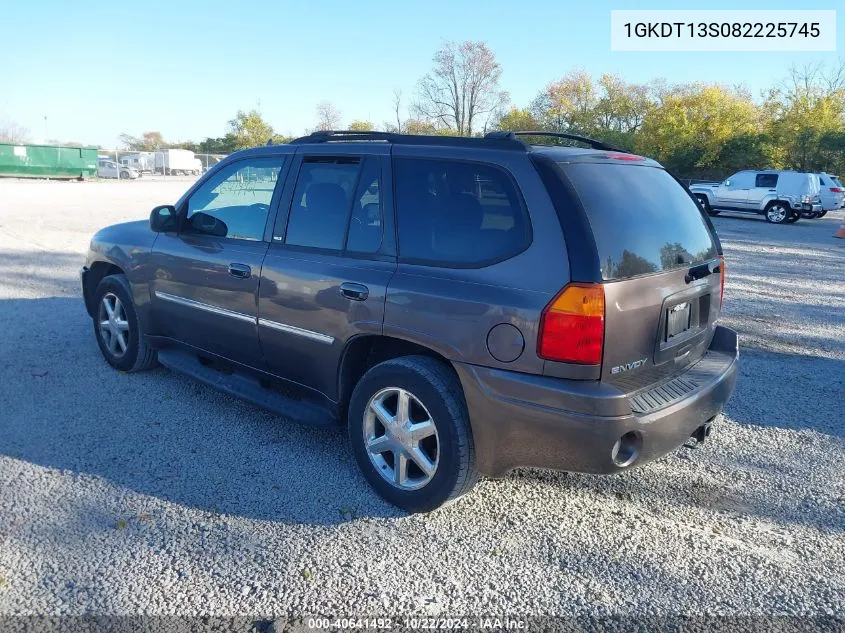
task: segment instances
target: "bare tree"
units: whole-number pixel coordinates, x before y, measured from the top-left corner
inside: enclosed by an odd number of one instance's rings
[[[341,120],[341,112],[329,101],[322,101],[316,105],[317,119],[317,125],[316,130],[320,131],[327,130],[334,130],[339,129]]]
[[[4,120],[0,120],[0,142],[5,143],[26,143],[30,138],[30,131],[26,128],[12,121]]]
[[[402,93],[401,89],[394,88],[393,93],[393,109],[395,114],[396,120],[396,132],[401,134],[403,132],[403,128],[400,111],[401,111],[401,107]]]
[[[419,81],[418,101],[413,108],[417,114],[434,122],[439,126],[454,130],[460,135],[472,136],[474,124],[485,115],[499,108],[508,99],[507,94],[499,88],[501,68],[493,53],[484,42],[465,41],[459,44],[448,42],[434,55],[434,69]]]

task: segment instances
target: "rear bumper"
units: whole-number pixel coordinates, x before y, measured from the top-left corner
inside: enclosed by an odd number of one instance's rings
[[[738,369],[738,345],[736,332],[719,325],[706,355],[681,376],[695,387],[681,398],[643,413],[633,413],[631,395],[598,381],[577,381],[530,375],[458,363],[455,366],[463,386],[469,410],[479,471],[486,476],[499,476],[516,467],[537,467],[588,473],[612,473],[645,463],[666,454],[684,443],[695,430],[717,416],[734,391]],[[638,457],[628,465],[619,466],[612,457],[614,445],[626,432],[638,439]]]

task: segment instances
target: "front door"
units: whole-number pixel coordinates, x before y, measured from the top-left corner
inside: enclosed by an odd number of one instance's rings
[[[388,147],[374,144],[365,151],[354,155],[337,155],[338,149],[333,147],[317,149],[298,157],[294,166],[296,177],[284,195],[286,214],[280,210],[273,239],[264,262],[259,293],[259,334],[265,359],[273,373],[317,391],[333,400],[337,399],[338,366],[347,341],[359,334],[382,334],[386,288],[396,268],[390,193],[384,185],[389,170]]]
[[[193,346],[254,367],[264,368],[257,333],[257,296],[262,264],[269,242],[268,220],[274,216],[275,190],[286,160],[285,156],[247,158],[233,163],[215,173],[197,188],[179,209],[182,227],[178,233],[164,233],[158,236],[153,249],[154,279],[151,290],[151,299],[159,330],[165,335]]]
[[[753,174],[740,172],[723,182],[716,190],[716,203],[718,207],[744,210],[747,208],[747,200],[749,191],[753,186]]]

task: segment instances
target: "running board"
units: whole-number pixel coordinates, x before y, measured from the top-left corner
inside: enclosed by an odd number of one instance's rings
[[[298,400],[262,386],[259,380],[247,374],[239,372],[225,373],[203,364],[194,353],[176,348],[167,348],[158,350],[158,359],[161,364],[173,371],[190,377],[233,396],[240,398],[289,420],[307,425],[324,427],[338,425],[338,420],[329,409],[307,400]]]

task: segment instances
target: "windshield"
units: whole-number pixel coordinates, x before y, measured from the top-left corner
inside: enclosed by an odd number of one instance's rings
[[[675,269],[717,257],[717,251],[713,238],[698,206],[677,181],[663,169],[647,166],[618,165],[603,163],[570,163],[561,165],[575,187],[587,214],[595,239],[601,263],[602,277],[606,280],[626,278]]]

